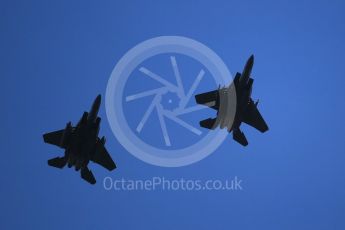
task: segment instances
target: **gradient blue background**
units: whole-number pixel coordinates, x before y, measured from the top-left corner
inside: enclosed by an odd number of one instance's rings
[[[1,1],[0,6],[1,147],[0,174],[0,229],[7,229],[314,229],[345,229],[345,183],[344,100],[345,4],[340,1],[123,1]],[[213,49],[227,64],[231,72],[240,71],[249,54],[256,54],[254,96],[261,99],[260,109],[270,127],[269,133],[261,134],[248,127],[242,127],[251,145],[244,149],[230,138],[211,156],[195,164],[180,168],[164,168],[152,166],[138,160],[126,152],[114,137],[106,120],[104,103],[100,114],[103,118],[101,134],[108,137],[107,147],[118,165],[118,169],[111,173],[95,165],[91,166],[98,180],[96,186],[89,186],[72,170],[56,170],[47,166],[46,160],[61,153],[59,149],[43,144],[41,133],[61,128],[70,120],[76,122],[98,93],[104,94],[108,79],[114,66],[124,53],[139,42],[161,35],[179,35],[196,39]],[[182,177],[194,179],[225,179],[236,175],[242,179],[244,190],[239,192],[182,192],[125,192],[105,191],[102,185],[103,177],[142,179],[160,176],[172,179]]]

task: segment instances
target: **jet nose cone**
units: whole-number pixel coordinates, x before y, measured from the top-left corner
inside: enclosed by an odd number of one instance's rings
[[[253,67],[254,61],[254,55],[251,55],[247,61],[244,68],[246,74],[247,73],[249,75]]]
[[[101,94],[100,94],[96,97],[95,102],[95,104],[100,104],[101,100]]]
[[[252,66],[254,62],[254,55],[251,55],[248,60],[247,62],[249,66],[250,64]]]

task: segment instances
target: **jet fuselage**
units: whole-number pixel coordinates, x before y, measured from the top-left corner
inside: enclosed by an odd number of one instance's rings
[[[101,102],[101,96],[98,95],[93,104],[89,112],[84,112],[82,117],[79,121],[76,126],[72,126],[71,122],[67,123],[65,129],[60,130],[44,134],[43,138],[45,142],[59,147],[65,149],[65,153],[63,157],[56,157],[48,160],[48,165],[58,168],[63,168],[66,164],[70,167],[75,166],[76,171],[81,170],[81,177],[85,180],[92,184],[97,183],[91,171],[87,166],[90,161],[97,163],[110,171],[116,168],[114,161],[111,158],[105,147],[105,137],[99,138],[98,136],[100,128],[100,124],[101,118],[97,116]]]
[[[233,122],[232,127],[228,130],[230,131],[234,130],[238,130],[242,122],[243,114],[245,113],[248,106],[250,102],[252,90],[253,80],[250,76],[254,62],[254,59],[253,54],[248,60],[241,75],[237,74],[233,82],[235,86],[236,92],[236,111],[235,118]]]
[[[97,116],[101,101],[99,95],[95,100],[93,104],[89,113],[85,112],[75,128],[70,134],[67,146],[65,152],[65,157],[67,157],[68,168],[69,167],[75,166],[76,171],[87,166],[91,157],[94,153],[96,149],[96,144],[98,137],[100,126],[100,121],[101,119]]]
[[[253,81],[254,81],[251,77],[251,73],[254,62],[254,56],[252,55],[247,61],[242,73],[237,73],[232,83],[227,87],[219,88],[216,90],[199,94],[195,96],[196,102],[199,104],[205,105],[216,110],[217,110],[217,118],[210,118],[200,121],[200,126],[212,130],[219,126],[221,129],[226,127],[228,131],[233,133],[233,139],[245,146],[249,144],[244,134],[240,129],[242,122],[247,124],[255,128],[261,132],[265,132],[268,130],[268,126],[262,117],[257,107],[258,102],[254,103],[251,97]]]

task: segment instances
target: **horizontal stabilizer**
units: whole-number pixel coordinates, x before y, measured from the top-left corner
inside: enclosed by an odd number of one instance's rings
[[[53,167],[60,168],[60,169],[64,167],[66,164],[67,163],[66,158],[62,157],[58,157],[48,160],[48,165],[52,166]]]
[[[213,129],[217,127],[214,127],[216,120],[216,118],[210,118],[200,121],[200,126],[208,129]]]
[[[248,142],[244,134],[241,130],[237,129],[238,130],[233,130],[233,139],[239,143],[244,146],[247,146],[248,144]]]
[[[90,171],[87,167],[83,167],[85,168],[82,168],[81,173],[81,177],[85,180],[91,184],[95,184],[96,182],[95,178],[91,170]]]

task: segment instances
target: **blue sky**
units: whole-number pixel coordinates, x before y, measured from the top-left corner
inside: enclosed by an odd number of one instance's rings
[[[345,229],[345,209],[345,146],[343,131],[345,127],[344,92],[345,4],[341,1],[92,1],[0,1],[0,75],[2,80],[1,101],[1,133],[2,159],[0,163],[1,194],[0,229],[7,229],[77,229],[195,229]],[[62,150],[43,144],[42,133],[62,128],[68,120],[76,123],[98,93],[104,94],[112,70],[119,59],[133,46],[147,39],[164,35],[178,35],[198,40],[212,49],[221,57],[233,74],[241,70],[246,60],[251,54],[255,54],[253,98],[260,98],[259,108],[270,128],[264,135],[249,127],[242,126],[250,143],[245,149],[229,137],[212,155],[193,165],[177,168],[165,168],[149,165],[130,155],[116,140],[107,121],[103,102],[100,115],[103,119],[101,133],[107,137],[107,147],[119,168],[110,173],[98,166],[90,166],[99,182],[94,186],[89,186],[72,170],[59,170],[47,167],[46,160],[60,154]],[[101,179],[105,177],[143,179],[159,176],[173,179],[182,177],[192,179],[224,179],[239,176],[243,181],[244,191],[202,191],[196,192],[148,191],[105,191]]]

